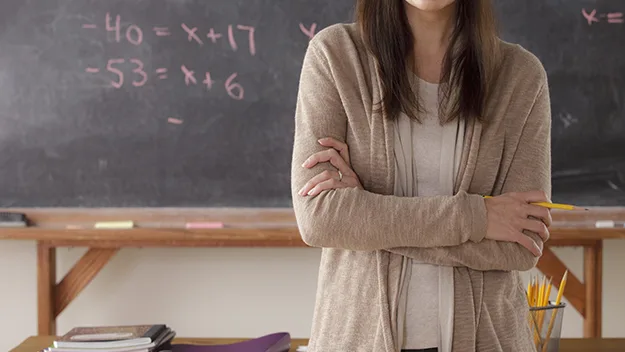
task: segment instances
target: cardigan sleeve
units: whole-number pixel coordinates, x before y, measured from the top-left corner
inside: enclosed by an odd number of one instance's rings
[[[551,123],[550,100],[547,86],[545,82],[539,91],[522,132],[501,193],[519,192],[542,190],[551,198],[551,155],[550,151],[551,131]],[[526,271],[532,269],[537,263],[540,257],[535,257],[529,250],[517,243],[496,241],[486,239],[478,243],[468,242],[457,246],[442,248],[397,248],[389,249],[390,252],[410,257],[417,262],[449,266],[460,266],[482,271],[492,270],[519,271]],[[542,250],[544,241],[537,234],[529,231],[524,231],[525,235],[530,236]]]
[[[330,163],[321,163],[309,169],[300,166],[309,156],[325,149],[317,140],[324,137],[333,137],[341,141],[347,140],[348,120],[344,104],[363,103],[342,100],[335,82],[351,78],[340,70],[340,63],[330,64],[326,48],[317,46],[316,36],[310,43],[305,56],[301,73],[296,107],[294,141],[291,175],[291,189],[293,206],[299,230],[304,242],[311,246],[337,248],[353,250],[376,250],[397,247],[433,247],[458,245],[469,241],[480,242],[486,233],[486,214],[482,196],[468,194],[463,192],[456,195],[425,198],[410,198],[379,194],[355,188],[345,188],[325,191],[315,197],[301,196],[296,193],[312,178],[325,170],[335,170]],[[433,232],[439,236],[430,236]]]

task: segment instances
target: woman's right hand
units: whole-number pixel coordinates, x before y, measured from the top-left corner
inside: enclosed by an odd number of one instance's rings
[[[537,257],[542,255],[541,247],[529,236],[523,233],[524,230],[532,231],[540,236],[543,242],[547,241],[549,237],[549,233],[548,228],[551,224],[552,220],[550,210],[544,207],[530,204],[536,202],[551,202],[543,191],[532,191],[530,192],[508,193],[498,196],[484,199],[487,211],[487,232],[485,238],[500,241],[516,242],[525,247]]]

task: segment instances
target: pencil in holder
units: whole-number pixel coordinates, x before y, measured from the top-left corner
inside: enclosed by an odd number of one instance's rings
[[[529,307],[529,321],[533,337],[537,352],[558,352],[559,350],[563,316],[566,304],[562,303],[557,305],[550,304],[542,307]]]

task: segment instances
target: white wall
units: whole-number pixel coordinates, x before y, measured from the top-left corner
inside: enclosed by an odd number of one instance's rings
[[[58,321],[58,332],[63,333],[75,325],[88,324],[104,325],[164,322],[175,328],[179,336],[194,337],[251,337],[278,331],[289,331],[293,337],[307,337],[309,333],[320,250],[314,249],[259,249],[200,248],[196,249],[126,249],[118,253],[81,295],[63,312]],[[36,295],[36,248],[33,242],[0,241],[0,280],[4,283],[0,295],[0,351],[6,351],[37,332]],[[623,272],[625,265],[625,240],[605,241],[604,257],[603,332],[604,337],[625,337],[625,282]],[[582,250],[578,248],[562,248],[555,251],[578,277],[582,280]],[[572,308],[565,313],[563,337],[582,337],[582,319]],[[58,255],[59,279],[83,253],[85,249],[61,249]]]

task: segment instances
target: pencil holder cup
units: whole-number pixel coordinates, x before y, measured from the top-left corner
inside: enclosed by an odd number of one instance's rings
[[[529,321],[533,337],[534,344],[537,352],[558,352],[561,334],[564,309],[567,306],[563,303],[558,305],[554,305],[550,304],[543,307],[530,307]]]

